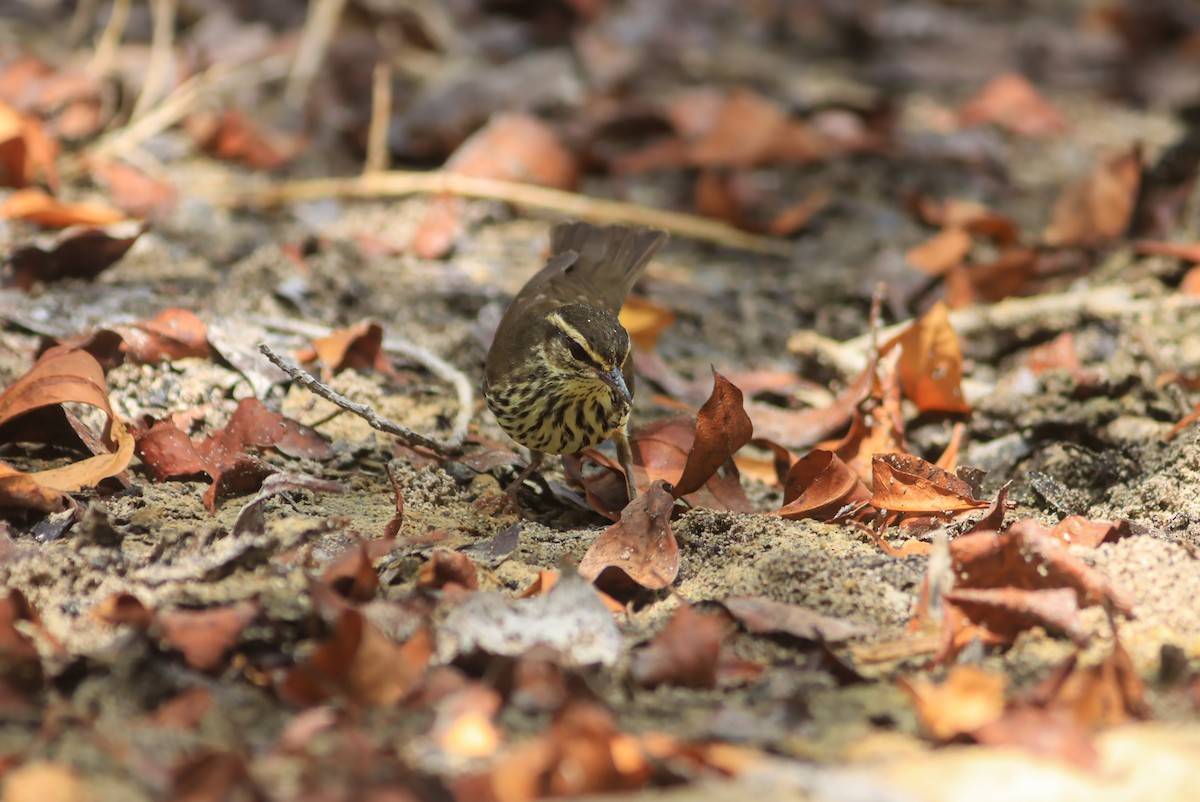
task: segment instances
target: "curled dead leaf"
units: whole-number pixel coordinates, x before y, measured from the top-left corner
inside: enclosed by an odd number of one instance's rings
[[[620,520],[605,530],[586,552],[578,567],[581,577],[604,588],[622,587],[631,582],[649,589],[659,589],[669,586],[676,578],[679,567],[678,547],[670,527],[671,511],[676,498],[666,489],[666,483],[659,479],[644,493],[624,508]]]

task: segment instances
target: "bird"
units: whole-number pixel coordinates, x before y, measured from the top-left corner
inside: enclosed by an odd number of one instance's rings
[[[551,227],[549,261],[517,293],[500,320],[485,361],[483,396],[503,431],[532,452],[528,465],[504,491],[515,502],[516,492],[549,454],[574,454],[611,439],[615,444],[630,501],[636,497],[627,425],[633,401],[634,383],[630,336],[617,318],[625,299],[642,270],[669,238],[665,231],[616,225],[598,226],[583,222],[563,222]]]

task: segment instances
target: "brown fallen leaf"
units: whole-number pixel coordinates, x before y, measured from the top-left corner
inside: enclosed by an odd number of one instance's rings
[[[658,480],[622,510],[621,519],[603,532],[586,552],[578,567],[580,576],[604,589],[625,588],[631,582],[649,589],[661,589],[673,583],[679,568],[678,546],[670,528],[671,511],[675,500],[663,481]]]
[[[323,337],[314,338],[311,356],[322,362],[322,374],[327,379],[345,369],[360,371],[374,370],[389,374],[391,369],[382,347],[383,337],[383,327],[376,323],[365,321],[349,327],[336,330]],[[302,362],[310,362],[309,353],[298,356]]]
[[[969,485],[961,479],[914,455],[892,453],[876,455],[872,461],[873,479],[870,503],[874,508],[895,512],[948,513],[989,507],[989,501],[973,499]]]
[[[1068,545],[1076,545],[1094,548],[1104,543],[1112,543],[1134,534],[1131,523],[1127,520],[1109,521],[1092,520],[1080,515],[1071,515],[1051,526],[1046,526],[1035,519],[1029,518],[1015,522],[1009,527],[1009,531],[1028,532],[1036,536],[1046,536],[1054,538]]]
[[[303,151],[306,141],[304,137],[266,128],[239,110],[230,109],[220,115],[194,112],[185,120],[185,128],[201,150],[223,160],[237,161],[256,169],[271,171],[284,167]]]
[[[959,112],[959,117],[964,125],[992,124],[1018,135],[1032,137],[1066,132],[1069,127],[1063,115],[1024,77],[1016,73],[1005,73],[995,77],[973,98],[964,105]]]
[[[56,163],[59,150],[59,144],[48,136],[41,121],[35,116],[23,113],[0,99],[0,186],[22,189],[42,177],[52,189],[58,190],[58,175]]]
[[[375,598],[379,583],[379,576],[374,567],[374,561],[385,555],[396,545],[394,537],[368,540],[360,539],[325,568],[320,577],[319,581],[349,601],[358,602],[365,602]]]
[[[52,282],[67,278],[92,279],[121,259],[146,230],[143,222],[127,221],[99,228],[88,226],[74,226],[57,233],[36,238],[30,243],[15,248],[8,256],[10,272],[4,284],[27,292],[36,282]]]
[[[635,682],[644,687],[651,688],[666,684],[692,688],[713,688],[717,686],[719,660],[722,642],[728,633],[728,620],[722,616],[698,612],[691,605],[681,604],[668,623],[645,648],[635,652],[630,667],[630,672]]]
[[[980,303],[992,303],[1008,297],[1029,294],[1031,285],[1038,272],[1044,255],[1037,249],[1013,245],[1003,248],[990,262],[956,265],[946,275],[944,281],[946,303],[950,308],[957,309]]]
[[[427,562],[422,565],[417,580],[417,587],[427,589],[446,589],[451,586],[467,590],[475,590],[479,588],[478,569],[467,555],[442,549],[435,549]]]
[[[651,768],[644,752],[635,739],[618,731],[610,714],[596,703],[575,701],[561,710],[543,734],[504,752],[492,765],[487,789],[498,802],[519,802],[547,798],[572,798],[596,793],[630,791],[642,787],[651,778]],[[477,794],[465,798],[478,798]]]
[[[831,451],[820,449],[815,449],[792,465],[784,482],[784,504],[782,508],[769,514],[794,519],[812,518],[823,519],[833,516],[844,508],[858,506],[868,501],[871,493],[853,470]]]
[[[6,773],[4,780],[4,802],[88,802],[93,798],[85,781],[69,766],[46,761],[36,761],[25,764]]]
[[[207,327],[197,315],[189,310],[177,307],[169,307],[148,320],[109,327],[122,338],[121,350],[133,364],[155,364],[187,358],[209,358],[212,354],[207,337]]]
[[[1108,655],[1101,662],[1088,666],[1078,666],[1079,655],[1075,654],[1043,681],[1025,701],[1030,704],[1067,714],[1080,727],[1093,730],[1148,718],[1150,713],[1145,697],[1146,691],[1144,683],[1119,637],[1115,632],[1112,647]]]
[[[875,628],[823,614],[812,608],[775,601],[761,596],[733,596],[722,600],[721,604],[747,631],[758,634],[784,634],[800,639],[825,643],[836,643],[871,634]]]
[[[107,452],[95,455],[63,467],[28,473],[24,473],[2,464],[3,473],[0,477],[0,507],[17,506],[47,511],[56,507],[62,495],[95,485],[102,480],[122,473],[131,461],[134,451],[134,439],[110,405],[103,370],[93,357],[85,352],[56,346],[45,352],[30,371],[0,393],[0,426],[40,408],[71,402],[85,404],[99,409],[107,416],[100,440]]]
[[[56,199],[38,188],[24,188],[11,193],[0,205],[0,218],[29,222],[49,228],[65,228],[78,225],[89,226],[103,226],[121,222],[127,219],[123,213],[103,205],[94,203],[67,203]]]
[[[535,117],[516,113],[496,115],[488,124],[471,135],[447,160],[443,169],[452,173],[470,177],[517,182],[565,190],[573,190],[580,176],[576,156],[567,148],[554,130]],[[421,258],[443,258],[450,252],[461,233],[462,199],[450,196],[435,197],[424,219],[419,223],[411,245],[412,250]]]
[[[29,631],[30,627],[40,630],[40,622],[36,612],[18,589],[8,589],[0,593],[0,656],[0,699],[6,708],[10,705],[9,699],[21,700],[21,704],[42,688],[44,677],[41,659],[36,645]]]
[[[942,230],[907,251],[905,259],[908,263],[919,270],[933,276],[941,276],[957,265],[962,263],[971,249],[973,242],[971,235],[963,228],[951,227]]]
[[[963,374],[963,356],[958,337],[950,323],[946,305],[939,302],[890,341],[879,348],[882,354],[894,347],[900,348],[900,359],[897,367],[900,384],[905,396],[912,400],[921,412],[939,412],[957,414],[969,413],[972,409],[963,396],[961,385]]]
[[[160,175],[152,176],[125,162],[106,161],[90,163],[91,173],[105,189],[107,195],[117,207],[133,217],[154,221],[164,220],[173,212],[178,202],[179,194],[175,185]]]
[[[155,625],[163,643],[181,652],[188,665],[200,671],[214,672],[221,668],[227,655],[237,643],[243,630],[261,612],[258,602],[243,601],[229,606],[195,610],[182,609],[159,611],[155,617]]]
[[[732,458],[737,451],[749,442],[753,435],[753,426],[743,407],[743,396],[741,391],[713,369],[714,386],[709,398],[697,413],[695,439],[688,453],[682,474],[675,483],[674,496],[679,498],[699,490],[723,465],[732,466]]]
[[[662,333],[676,322],[675,314],[668,308],[638,296],[629,296],[625,301],[620,311],[619,320],[622,326],[627,330],[634,345],[645,351],[653,351]]]
[[[225,495],[257,489],[266,477],[277,470],[250,453],[247,449],[273,447],[290,455],[321,459],[330,455],[328,440],[314,430],[267,409],[257,399],[247,398],[242,400],[224,428],[196,443],[169,421],[160,421],[137,433],[137,453],[156,480],[161,480],[207,474],[213,481],[204,498],[206,508],[214,512],[218,500]]]
[[[331,697],[340,697],[352,704],[370,707],[391,707],[415,691],[432,654],[432,640],[428,629],[421,628],[403,644],[393,641],[366,620],[362,612],[343,603],[331,622],[329,635],[309,658],[291,670],[277,689],[286,701],[303,706],[318,704]]]
[[[1052,210],[1050,222],[1043,233],[1043,240],[1048,245],[1057,247],[1070,246],[1094,247],[1124,236],[1128,229],[1136,200],[1142,172],[1142,156],[1139,144],[1106,156],[1092,173],[1064,189]]]
[[[956,665],[951,667],[944,681],[936,683],[926,679],[908,680],[900,677],[899,684],[913,703],[923,730],[934,742],[947,743],[962,735],[968,735],[983,726],[999,719],[1004,712],[1007,679],[1004,674],[970,665]]]

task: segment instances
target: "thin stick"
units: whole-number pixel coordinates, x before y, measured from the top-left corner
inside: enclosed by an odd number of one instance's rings
[[[952,311],[949,316],[951,325],[959,336],[967,338],[989,331],[1011,331],[1032,326],[1042,330],[1070,330],[1086,319],[1107,319],[1178,310],[1200,308],[1200,297],[1177,294],[1154,298],[1135,298],[1133,290],[1129,286],[1111,285],[1090,288],[1084,291],[1040,295],[1027,298],[1009,298],[993,304],[973,306]],[[810,332],[798,332],[788,345],[792,353],[823,352],[848,375],[860,371],[866,364],[872,333],[865,334],[843,342],[838,342],[811,336]],[[912,321],[905,321],[882,329],[875,336],[885,342],[893,338],[910,325]]]
[[[97,6],[97,0],[79,0],[72,15],[65,38],[67,50],[73,49],[81,43],[93,23]]]
[[[290,73],[285,91],[285,102],[298,107],[306,95],[320,67],[345,5],[345,0],[310,0],[309,9],[296,58]]]
[[[423,194],[444,194],[506,202],[522,206],[544,209],[594,222],[612,222],[642,225],[666,230],[676,235],[754,252],[783,256],[793,254],[793,246],[786,241],[749,233],[712,219],[681,213],[655,209],[631,203],[590,197],[571,192],[527,184],[472,177],[444,171],[417,172],[389,171],[353,177],[290,181],[263,189],[229,193],[215,192],[210,200],[230,206],[265,205],[333,197],[366,198]]]
[[[246,73],[256,73],[252,80],[271,80],[281,72],[285,62],[279,56],[239,65],[216,64],[179,85],[165,98],[136,121],[103,137],[90,150],[90,155],[99,158],[110,158],[124,155],[136,148],[144,141],[171,127],[189,113],[203,96],[235,78],[244,81],[251,80]]]
[[[380,416],[369,407],[349,400],[273,351],[265,344],[259,344],[259,350],[269,360],[286,373],[295,381],[315,394],[360,417],[376,430],[398,437],[408,445],[421,447],[445,454],[455,453],[461,449],[461,444],[429,437]]]
[[[150,4],[153,18],[153,25],[150,54],[141,91],[135,103],[131,117],[134,121],[144,114],[161,96],[167,77],[173,42],[176,14],[177,0],[151,0]]]
[[[392,100],[392,69],[386,62],[381,61],[374,67],[372,85],[372,111],[368,134],[366,155],[363,174],[380,173],[386,171],[389,165],[388,136],[391,118]]]
[[[450,437],[446,442],[456,449],[461,447],[467,435],[474,408],[474,386],[464,373],[452,364],[425,348],[405,339],[389,336],[384,339],[382,346],[385,352],[401,356],[420,365],[455,389],[458,410],[452,428]],[[328,328],[290,319],[260,317],[254,321],[268,330],[293,334],[312,339],[326,336],[331,332]]]
[[[98,79],[107,75],[111,68],[124,33],[130,12],[132,0],[114,0],[108,21],[98,41],[95,52],[88,66],[87,71],[92,78]]]

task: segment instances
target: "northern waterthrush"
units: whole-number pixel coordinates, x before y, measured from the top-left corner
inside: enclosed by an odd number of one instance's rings
[[[545,454],[575,454],[611,438],[615,443],[631,500],[635,495],[631,452],[626,427],[632,404],[634,387],[630,337],[617,318],[622,304],[642,269],[669,237],[665,232],[619,226],[598,227],[582,222],[556,224],[551,232],[551,255],[546,265],[526,283],[502,316],[486,360],[483,394],[503,430],[533,453],[530,463],[506,490],[511,496],[540,464]]]

